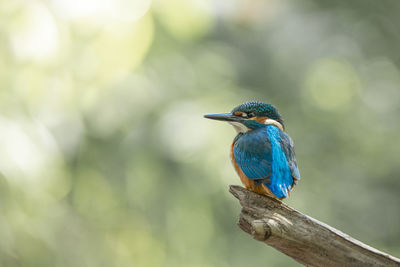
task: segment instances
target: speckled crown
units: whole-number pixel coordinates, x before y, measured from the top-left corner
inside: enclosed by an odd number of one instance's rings
[[[282,118],[277,109],[273,106],[269,104],[263,102],[257,101],[250,101],[242,104],[236,107],[232,110],[232,113],[238,111],[248,113],[254,113],[255,116],[260,117],[268,117],[275,120],[282,120]]]

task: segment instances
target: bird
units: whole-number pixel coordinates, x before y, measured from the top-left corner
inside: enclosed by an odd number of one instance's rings
[[[237,133],[231,146],[230,155],[233,165],[243,184],[247,189],[259,194],[268,195],[274,198],[281,200],[288,197],[293,188],[297,183],[300,178],[300,174],[296,159],[293,141],[285,131],[285,126],[282,117],[276,108],[270,104],[258,101],[249,101],[238,106],[228,113],[210,114],[204,115],[204,118],[227,122],[233,126]]]

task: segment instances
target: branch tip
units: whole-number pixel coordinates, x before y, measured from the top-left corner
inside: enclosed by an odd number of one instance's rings
[[[260,195],[237,185],[230,185],[229,192],[238,199],[242,208],[238,222],[238,226],[245,232],[249,234],[256,240],[261,241],[270,246],[293,258],[295,260],[307,266],[321,266],[325,267],[352,266],[356,267],[361,266],[387,267],[389,266],[400,267],[400,259],[370,247],[332,227],[297,211],[279,200],[265,195]]]

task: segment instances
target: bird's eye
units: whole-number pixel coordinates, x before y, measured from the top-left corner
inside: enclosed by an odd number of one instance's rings
[[[248,113],[247,116],[249,118],[253,117],[256,115],[253,113]]]

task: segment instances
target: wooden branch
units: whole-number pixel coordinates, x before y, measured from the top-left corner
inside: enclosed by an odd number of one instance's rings
[[[334,266],[400,266],[400,259],[384,253],[365,244],[330,226],[318,221],[299,212],[288,206],[282,202],[271,197],[257,194],[247,190],[240,186],[230,185],[230,191],[240,202],[242,209],[238,224],[241,229],[253,236],[256,240],[261,241],[271,246],[301,263],[307,266],[321,266],[325,267]]]

